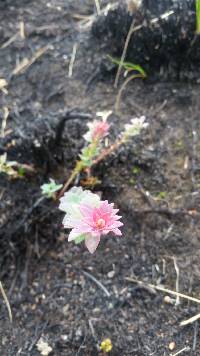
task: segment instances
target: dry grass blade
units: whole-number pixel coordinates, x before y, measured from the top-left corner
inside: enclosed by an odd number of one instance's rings
[[[189,324],[191,324],[199,319],[200,319],[200,314],[198,314],[188,319],[181,322],[180,325],[181,326],[185,326]]]
[[[6,80],[4,78],[0,78],[0,90],[5,91],[6,90],[7,91],[5,88],[8,84]]]
[[[83,271],[83,274],[86,276],[96,284],[99,288],[103,290],[103,291],[107,297],[110,297],[110,293],[109,292],[103,284],[94,277],[94,276],[89,273],[85,271]]]
[[[76,42],[73,47],[72,53],[71,55],[71,59],[69,64],[69,68],[68,77],[71,78],[73,74],[73,69],[75,61],[77,50],[78,45]]]
[[[95,0],[95,3],[97,11],[98,16],[99,16],[101,11],[100,6],[99,0]]]
[[[97,16],[102,15],[108,15],[106,14],[110,11],[108,10],[112,10],[116,8],[117,8],[118,4],[116,1],[115,3],[106,5],[105,7],[100,10],[99,14],[93,14],[89,16],[85,16],[77,14],[74,14],[73,17],[77,19],[80,19],[79,25],[82,30],[86,29],[92,26],[93,22],[96,20]]]
[[[20,21],[19,28],[20,26],[20,33],[21,39],[25,39],[25,26],[23,21]]]
[[[118,114],[121,98],[122,94],[124,90],[128,84],[128,83],[134,79],[139,78],[143,78],[141,74],[136,74],[132,75],[125,80],[120,89],[117,95],[116,100],[115,106],[115,110]]]
[[[188,346],[187,346],[183,348],[174,354],[170,354],[170,356],[177,356],[186,351],[190,351],[190,347]]]
[[[151,284],[147,284],[142,281],[140,281],[136,279],[128,277],[126,277],[126,280],[130,282],[136,283],[140,285],[148,286],[149,287],[165,293],[171,294],[172,295],[177,296],[184,299],[192,301],[196,303],[200,304],[200,299],[195,298],[178,292],[176,292],[172,290],[158,286]]]
[[[173,257],[173,260],[176,273],[176,292],[179,293],[179,270],[176,259],[177,258]],[[180,304],[180,298],[178,294],[176,297],[176,306]]]
[[[1,46],[1,49],[3,49],[7,47],[11,44],[18,38],[19,34],[19,32],[18,32],[14,35],[7,41]]]
[[[7,308],[10,322],[12,323],[13,320],[12,313],[11,309],[10,304],[7,297],[2,284],[0,281],[0,290],[2,294],[4,300]]]
[[[125,43],[123,50],[122,56],[121,57],[120,64],[118,68],[114,84],[114,87],[117,88],[118,83],[122,67],[122,65],[125,59],[127,51],[131,36],[132,36],[134,26],[135,22],[135,20],[133,20],[130,27]]]
[[[4,107],[3,110],[3,117],[1,129],[1,135],[0,135],[2,138],[5,137],[5,132],[7,121],[7,119],[9,115],[9,111],[7,107]]]
[[[14,70],[13,69],[12,75],[17,75],[23,72],[29,67],[39,58],[50,48],[48,44],[47,46],[41,48],[37,51],[36,51],[34,55],[31,59],[25,58],[18,64]]]

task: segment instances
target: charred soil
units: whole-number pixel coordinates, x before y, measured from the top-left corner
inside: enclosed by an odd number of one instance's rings
[[[20,179],[12,179],[5,175],[0,176],[1,215],[0,260],[1,265],[0,278],[6,289],[13,313],[13,325],[9,323],[5,304],[1,302],[0,325],[0,352],[2,356],[28,355],[35,356],[40,354],[36,345],[41,337],[52,347],[52,355],[100,355],[99,344],[105,338],[109,337],[114,345],[110,355],[158,356],[169,355],[185,348],[189,355],[199,355],[198,321],[183,327],[179,323],[199,313],[198,304],[180,298],[180,304],[166,303],[165,294],[127,280],[132,278],[159,285],[199,298],[199,284],[200,188],[200,124],[199,115],[200,109],[198,77],[194,58],[198,58],[198,52],[192,52],[188,64],[184,56],[184,65],[188,74],[185,82],[182,75],[173,76],[174,62],[158,74],[158,67],[151,65],[153,73],[144,81],[138,79],[129,84],[123,93],[120,104],[120,112],[115,112],[114,108],[118,89],[112,88],[116,70],[107,60],[107,55],[115,53],[106,36],[96,36],[101,23],[103,33],[108,34],[107,27],[113,12],[107,18],[103,17],[90,27],[95,9],[92,1],[42,1],[0,2],[0,77],[8,80],[7,93],[1,91],[1,114],[3,118],[5,106],[9,111],[5,132],[0,144],[0,153],[7,153],[8,160],[34,166],[34,172],[30,172]],[[110,237],[103,239],[97,252],[91,256],[82,245],[76,246],[66,240],[67,233],[62,230],[62,213],[58,211],[57,203],[47,200],[39,201],[41,195],[40,186],[51,177],[62,183],[69,174],[84,143],[82,136],[86,129],[86,123],[94,117],[96,111],[113,110],[110,120],[112,127],[112,140],[116,138],[125,124],[134,116],[145,115],[150,126],[139,137],[101,163],[93,172],[102,180],[95,190],[101,192],[104,198],[114,202],[123,216],[123,238]],[[77,49],[71,79],[68,74],[70,60],[75,44]],[[107,290],[106,294],[90,277],[96,278]],[[19,65],[25,57],[31,64],[21,69]],[[157,16],[168,9],[161,8],[151,16]],[[130,25],[129,16],[125,31],[126,36]],[[117,53],[123,50],[124,36]],[[101,7],[106,6],[108,2],[102,0]],[[24,37],[22,21],[25,26]],[[193,25],[189,22],[190,31]],[[188,41],[192,41],[190,33]]]

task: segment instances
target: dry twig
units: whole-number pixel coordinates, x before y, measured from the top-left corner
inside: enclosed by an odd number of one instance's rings
[[[186,351],[190,351],[190,347],[188,346],[187,346],[183,348],[174,354],[170,354],[170,356],[177,356]]]
[[[94,276],[89,273],[85,271],[83,271],[83,274],[91,280],[99,287],[101,288],[107,297],[110,297],[110,293],[109,292],[101,282],[97,280]]]
[[[73,46],[72,54],[71,55],[71,59],[69,64],[69,68],[68,77],[71,78],[73,74],[73,69],[75,61],[77,50],[78,45],[76,42]]]
[[[182,293],[176,292],[172,290],[162,287],[151,284],[144,283],[143,281],[140,281],[136,279],[128,277],[125,278],[125,279],[130,282],[136,283],[140,285],[146,285],[159,291],[170,294],[175,296],[179,296],[181,298],[192,301],[196,303],[200,304],[200,299],[195,298],[184,294]]]
[[[191,324],[199,319],[200,319],[200,314],[198,314],[188,319],[181,322],[180,325],[181,326],[185,326],[189,324]]]
[[[94,0],[95,2],[97,13],[98,17],[100,15],[101,11],[100,7],[100,3],[99,0]]]
[[[2,138],[5,137],[5,132],[7,121],[7,119],[9,115],[9,111],[7,107],[5,107],[7,106],[3,107],[3,112],[4,110],[3,114],[3,118],[1,128],[1,135],[0,135]]]
[[[116,89],[118,84],[118,83],[122,67],[122,65],[125,59],[128,47],[131,37],[133,33],[134,23],[135,25],[135,20],[132,20],[132,22],[128,33],[126,39],[122,54],[120,61],[120,62],[115,79],[114,86]],[[120,97],[121,96],[120,92],[119,92],[118,96]],[[121,91],[120,89],[121,93],[124,88],[121,88]],[[124,85],[128,84],[128,82]],[[118,100],[119,102],[119,99]]]
[[[11,309],[10,304],[7,297],[2,284],[0,281],[0,290],[2,294],[4,300],[7,308],[10,322],[12,323],[13,320],[12,313]]]
[[[180,293],[179,292],[179,269],[177,263],[177,261],[175,257],[173,257],[173,260],[176,273],[176,292]],[[178,294],[176,297],[176,302],[175,304],[176,306],[180,304],[180,298]]]
[[[117,95],[116,100],[115,107],[115,111],[118,112],[119,110],[120,103],[122,94],[124,90],[130,81],[137,78],[145,78],[140,74],[134,74],[132,75],[125,80],[120,89]]]
[[[50,46],[48,45],[44,47],[43,47],[36,51],[32,58],[31,59],[25,58],[18,64],[14,70],[13,69],[12,75],[17,75],[25,71],[26,70],[49,49],[50,49]]]

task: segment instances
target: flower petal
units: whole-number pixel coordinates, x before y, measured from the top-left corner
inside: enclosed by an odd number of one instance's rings
[[[97,248],[99,244],[100,240],[100,234],[95,236],[92,235],[88,236],[85,240],[85,244],[90,253],[93,254]]]
[[[75,240],[79,235],[80,237],[80,232],[75,229],[72,229],[68,237],[68,241],[72,241]]]
[[[121,231],[117,228],[113,229],[112,231],[115,235],[120,236],[122,235]]]

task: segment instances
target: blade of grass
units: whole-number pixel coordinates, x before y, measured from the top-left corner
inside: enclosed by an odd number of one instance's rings
[[[108,58],[115,64],[120,65],[125,69],[128,71],[136,71],[140,73],[143,77],[146,77],[147,75],[145,71],[140,65],[129,62],[121,62],[119,59],[115,58],[111,57],[113,56],[108,55]]]
[[[13,320],[12,313],[11,309],[10,304],[6,295],[5,291],[1,282],[0,283],[0,290],[2,294],[3,298],[7,308],[10,322],[12,323]]]
[[[200,0],[196,0],[196,33],[199,34],[200,34]]]

